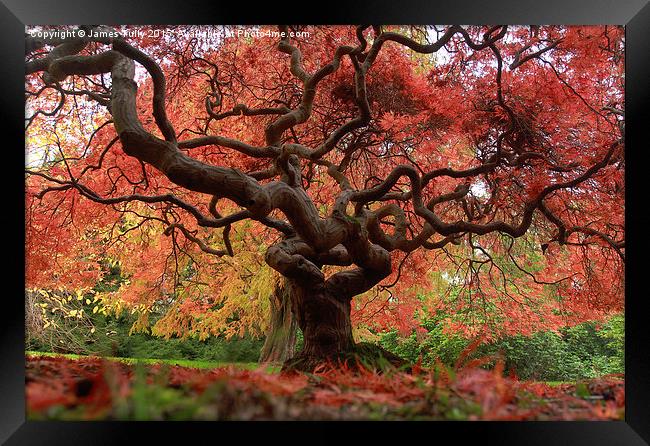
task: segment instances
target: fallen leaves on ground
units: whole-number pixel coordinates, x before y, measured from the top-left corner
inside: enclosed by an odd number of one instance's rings
[[[208,370],[166,365],[132,365],[90,357],[77,360],[60,357],[28,356],[26,363],[26,393],[28,417],[33,419],[92,420],[378,420],[620,420],[624,418],[625,397],[623,375],[612,375],[600,379],[554,386],[504,377],[501,364],[490,370],[468,366],[454,370],[440,364],[430,369],[418,369],[412,374],[395,371],[380,372],[348,367],[323,367],[311,374],[273,374],[262,369],[248,370],[226,367]]]

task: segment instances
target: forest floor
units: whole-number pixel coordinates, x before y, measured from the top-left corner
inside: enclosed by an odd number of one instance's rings
[[[26,354],[26,372],[27,418],[33,420],[51,419],[62,420],[623,420],[625,399],[623,375],[616,375],[573,383],[547,383],[524,381],[504,376],[500,364],[490,371],[469,364],[454,370],[441,365],[430,369],[415,368],[411,374],[389,370],[382,373],[362,369],[355,372],[345,368],[322,369],[312,374],[282,375],[275,368],[259,367],[255,364],[205,365],[171,364],[167,361],[148,361],[37,354]]]

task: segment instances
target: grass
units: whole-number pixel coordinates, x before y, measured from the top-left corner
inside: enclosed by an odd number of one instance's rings
[[[571,384],[575,385],[576,383],[576,381],[540,381],[543,383],[550,386],[554,387],[559,386],[565,384]]]
[[[225,362],[198,360],[176,359],[133,358],[115,357],[107,357],[102,357],[107,360],[119,362],[127,364],[162,364],[173,365],[191,368],[204,369],[211,369],[232,366],[239,369],[253,370],[259,368],[260,364],[256,362]],[[91,356],[71,354],[63,354],[47,352],[31,351],[25,351],[27,356],[63,357],[68,359],[79,360],[87,358],[97,357],[99,356]],[[280,368],[279,366],[268,365],[265,370],[270,373],[279,372]]]

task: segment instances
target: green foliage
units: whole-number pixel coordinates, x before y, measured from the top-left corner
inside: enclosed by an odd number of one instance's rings
[[[624,315],[616,315],[604,324],[598,332],[598,335],[607,342],[606,346],[613,354],[607,357],[610,366],[617,370],[624,371],[625,367],[625,320]]]
[[[298,326],[296,329],[296,341],[294,351],[297,352],[301,351],[303,347],[304,343],[304,337],[302,331]]]
[[[536,333],[531,336],[516,335],[504,337],[493,342],[481,345],[470,355],[471,358],[490,357],[503,357],[506,373],[515,373],[520,379],[546,381],[571,381],[588,378],[594,378],[613,373],[624,373],[624,315],[615,315],[600,327],[594,321],[563,329],[558,333],[549,331]],[[379,344],[389,351],[411,362],[417,362],[420,357],[423,366],[432,366],[438,358],[443,363],[451,367],[455,364],[461,353],[472,342],[458,335],[444,333],[441,323],[442,315],[425,318],[421,325],[427,332],[422,335],[413,334],[401,338],[396,330],[381,334]],[[494,365],[493,361],[486,366]]]
[[[58,346],[54,350],[49,343],[44,343],[33,337],[28,339],[26,349],[36,351],[119,357],[162,359],[181,359],[226,362],[257,362],[264,341],[250,337],[225,339],[224,337],[211,337],[203,341],[193,338],[176,338],[166,339],[142,333],[128,335],[135,317],[122,312],[120,316],[95,314],[91,316],[95,331],[91,336],[86,332],[76,332],[72,335],[78,337],[77,341]]]
[[[496,342],[482,346],[476,350],[476,355],[498,355],[503,357],[505,362],[505,369],[507,373],[514,373],[522,379],[526,379],[542,381],[555,380],[574,380],[589,376],[588,364],[574,351],[570,351],[570,344],[563,340],[562,336],[552,332],[540,332],[528,337],[520,335],[506,337]]]
[[[102,358],[109,361],[132,365],[151,365],[158,364],[170,366],[178,366],[196,369],[211,369],[231,366],[237,368],[253,370],[259,367],[258,362],[235,362],[213,361],[197,360],[175,359],[128,358],[124,357],[115,357],[103,356]],[[26,350],[26,357],[62,358],[76,360],[84,360],[90,357],[86,355],[52,353]],[[273,365],[268,365],[265,370],[270,373],[275,373],[280,371],[280,367]]]
[[[417,362],[422,356],[422,365],[427,366],[434,364],[436,358],[445,364],[449,365],[453,365],[462,351],[467,346],[468,341],[459,335],[450,335],[443,332],[443,326],[441,322],[444,318],[444,314],[438,314],[432,317],[425,317],[421,325],[426,331],[426,334],[419,336],[415,332],[405,338],[400,337],[396,329],[382,335],[379,341],[380,345],[387,350],[413,363]]]
[[[193,360],[200,360],[230,362],[255,362],[259,357],[263,341],[247,337],[243,338],[232,338],[228,340],[222,337],[212,337],[202,341],[195,338],[182,339],[174,338],[168,340],[143,334],[130,335],[125,339],[126,343],[123,347],[124,351],[119,356],[129,357],[166,359],[181,358]]]

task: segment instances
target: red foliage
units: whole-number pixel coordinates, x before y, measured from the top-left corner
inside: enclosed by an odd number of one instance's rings
[[[505,38],[495,43],[501,61],[490,48],[474,52],[458,34],[435,56],[418,54],[392,40],[385,43],[366,77],[367,97],[373,115],[367,126],[354,131],[324,158],[330,163],[343,166],[354,190],[374,186],[399,165],[407,164],[424,173],[441,169],[468,170],[488,163],[499,147],[506,153],[500,168],[464,177],[438,175],[422,189],[425,201],[467,186],[471,189],[464,199],[441,201],[435,205],[435,214],[445,222],[464,220],[483,225],[496,220],[518,225],[526,206],[548,187],[577,178],[599,161],[620,138],[624,122],[624,30],[620,26],[509,27]],[[465,234],[443,250],[393,254],[393,273],[374,289],[359,298],[352,315],[355,323],[373,328],[397,327],[405,333],[418,324],[413,317],[417,309],[446,309],[449,328],[471,336],[530,332],[600,318],[623,308],[624,160],[622,149],[618,145],[609,162],[580,185],[558,189],[544,198],[545,212],[535,212],[530,232],[515,243],[500,233]],[[107,206],[81,195],[75,187],[59,187],[70,178],[102,197],[173,194],[208,215],[207,196],[181,188],[158,171],[125,154],[106,111],[89,99],[66,102],[57,115],[38,114],[26,132],[31,155],[49,153],[49,161],[27,178],[27,286],[77,288],[92,285],[103,273],[99,263],[103,256],[119,260],[132,282],[121,290],[120,298],[130,306],[148,305],[175,290],[179,267],[190,265],[198,270],[196,281],[218,289],[222,284],[212,258],[177,231],[165,237],[164,228],[177,222],[213,247],[222,249],[221,237],[201,225],[185,210],[167,203],[128,202]],[[167,79],[166,111],[181,141],[205,134],[226,136],[259,147],[265,146],[264,128],[278,116],[236,114],[209,120],[204,101],[216,101],[215,85],[223,90],[215,113],[227,113],[241,104],[254,108],[298,105],[302,84],[291,72],[287,55],[278,53],[276,40],[225,38],[216,46],[177,32],[175,40],[134,36],[128,41],[159,63]],[[338,69],[319,83],[310,120],[287,131],[282,142],[318,147],[336,128],[356,115],[352,62],[344,56]],[[291,40],[301,51],[304,69],[311,73],[330,61],[340,45],[357,43],[356,29],[348,26],[307,27],[311,37]],[[183,149],[201,163],[234,168],[246,173],[272,168],[274,160],[251,157],[216,144]],[[341,189],[320,164],[302,159],[303,187],[322,216],[328,214]],[[37,76],[27,77],[30,109],[53,109],[60,97]],[[138,111],[144,127],[154,135],[161,134],[151,116],[152,81],[143,74],[138,76]],[[250,250],[273,243],[279,235],[256,223],[245,228],[239,222],[234,227]],[[195,317],[212,303],[205,291],[188,285],[177,310]],[[424,226],[409,201],[396,201],[406,212],[411,237]],[[93,77],[77,76],[67,88],[99,89]],[[477,43],[489,27],[471,26],[465,32]],[[567,230],[564,239],[550,214],[564,222]],[[402,180],[391,191],[404,193],[410,185]],[[445,277],[434,287],[431,271]],[[99,44],[85,49],[85,54],[101,51]],[[479,246],[492,257],[488,260],[478,253]],[[404,35],[410,31],[403,27],[391,29]],[[224,214],[234,206],[219,204]],[[423,303],[420,295],[434,296]]]

